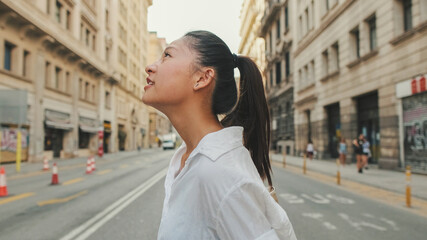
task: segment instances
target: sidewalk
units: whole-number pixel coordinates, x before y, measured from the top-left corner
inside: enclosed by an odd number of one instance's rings
[[[12,163],[0,164],[4,167],[8,178],[28,174],[28,173],[41,172],[43,167],[43,162],[30,163],[28,162],[21,162],[21,171],[18,173],[16,170],[16,164]],[[119,160],[128,157],[130,157],[141,154],[146,154],[160,149],[158,148],[151,148],[149,149],[142,149],[139,151],[135,150],[133,151],[122,151],[111,153],[104,154],[102,158],[96,155],[95,156],[96,161],[104,161]],[[59,169],[64,168],[75,166],[86,166],[87,160],[88,157],[76,157],[78,158],[61,159],[57,159],[49,160],[50,172],[52,169],[53,162],[56,162]]]
[[[348,180],[390,191],[401,194],[405,194],[406,188],[406,177],[405,172],[378,169],[376,166],[369,166],[369,170],[364,170],[363,174],[358,173],[355,164],[347,164],[349,165],[341,166],[340,172],[341,179]],[[307,159],[306,164],[307,172],[312,171],[335,177],[337,173],[337,166],[335,161],[325,160],[317,160],[315,159],[311,160]],[[422,199],[427,200],[427,175],[411,174],[411,180],[412,196]],[[286,156],[286,164],[292,166],[300,168],[302,174],[303,159],[302,157],[290,156]],[[283,155],[279,154],[272,154],[272,161],[279,163],[282,163],[283,159]]]

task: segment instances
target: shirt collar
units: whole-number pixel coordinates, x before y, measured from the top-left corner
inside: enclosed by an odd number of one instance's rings
[[[233,127],[228,127],[215,132],[210,133],[204,136],[201,140],[197,146],[190,155],[188,159],[189,159],[198,154],[201,154],[206,156],[213,161],[215,161],[222,155],[238,147],[243,146],[243,127],[237,126],[231,126]],[[181,148],[186,148],[184,141]]]

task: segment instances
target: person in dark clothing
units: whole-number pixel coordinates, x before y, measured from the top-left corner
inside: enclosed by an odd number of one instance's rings
[[[362,158],[364,153],[363,153],[364,135],[362,134],[360,134],[358,138],[354,139],[352,143],[353,145],[354,151],[356,155],[357,165],[358,171],[359,173],[363,173],[363,168],[364,164]]]

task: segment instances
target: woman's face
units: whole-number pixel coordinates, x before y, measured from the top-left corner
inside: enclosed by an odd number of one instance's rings
[[[195,61],[196,55],[191,51],[186,42],[188,39],[184,38],[180,38],[169,45],[164,51],[160,59],[154,63],[146,67],[145,71],[148,73],[147,82],[148,85],[144,87],[145,93],[142,98],[143,102],[156,108],[161,109],[164,107],[177,105],[184,102],[192,94],[195,76]]]

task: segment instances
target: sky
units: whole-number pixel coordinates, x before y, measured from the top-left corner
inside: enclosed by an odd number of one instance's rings
[[[240,30],[240,9],[244,0],[153,0],[153,5],[148,8],[148,30],[157,32],[158,37],[166,38],[167,44],[183,36],[186,32],[194,30],[207,30],[212,32],[219,36],[229,47],[232,52],[237,54],[240,40],[239,32]]]

